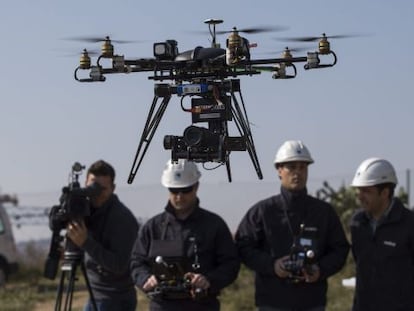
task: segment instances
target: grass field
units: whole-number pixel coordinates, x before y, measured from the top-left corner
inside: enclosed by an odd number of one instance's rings
[[[20,265],[19,272],[11,278],[4,288],[0,288],[0,311],[43,311],[54,310],[60,273],[59,271],[56,279],[52,281],[43,277],[43,270],[45,253],[41,251],[34,245],[29,244],[21,257],[23,259]],[[254,301],[254,292],[253,275],[251,271],[244,267],[242,267],[237,280],[223,291],[220,298],[222,307],[221,311],[246,311],[255,310]],[[348,288],[344,288],[341,283],[342,279],[352,277],[355,269],[351,258],[348,259],[347,263],[342,271],[329,279],[328,302],[327,311],[349,311],[351,307],[353,295],[353,290]],[[78,278],[75,284],[72,307],[71,311],[81,311],[84,304],[89,297],[85,284],[83,276],[78,272]],[[148,302],[148,298],[141,292],[137,290],[138,304],[137,311],[142,311],[147,310]],[[66,286],[69,283],[65,281]]]
[[[21,273],[10,281],[5,288],[0,289],[0,311],[9,311],[32,310],[37,311],[54,310],[56,298],[56,290],[59,282],[47,280],[41,276],[41,271],[31,270],[26,270],[25,276]],[[238,280],[222,292],[221,299],[222,311],[247,311],[255,309],[253,299],[254,292],[253,283],[253,274],[245,268],[241,270]],[[350,311],[353,294],[353,289],[344,288],[341,284],[342,278],[351,276],[346,274],[345,270],[329,280],[328,305],[327,311]],[[84,283],[81,275],[75,283],[74,297],[72,307],[72,311],[81,311],[83,305],[89,296]],[[139,302],[137,310],[142,311],[147,310],[148,301],[147,297],[138,291],[137,293]]]

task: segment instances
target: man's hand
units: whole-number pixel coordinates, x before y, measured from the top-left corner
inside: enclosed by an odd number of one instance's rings
[[[281,278],[285,278],[290,277],[291,273],[287,271],[286,270],[284,264],[285,261],[289,259],[289,257],[288,255],[277,259],[274,263],[274,270],[277,276]]]
[[[303,269],[303,272],[302,270],[305,280],[305,282],[310,283],[317,282],[320,277],[320,270],[318,265],[315,264],[311,266],[311,269]]]
[[[156,275],[151,275],[146,281],[144,284],[142,289],[145,291],[150,291],[154,289],[158,284],[158,282],[155,276]]]
[[[184,277],[190,279],[191,283],[194,288],[197,288],[205,290],[209,288],[210,287],[210,283],[207,278],[203,275],[189,272],[190,273],[186,273]]]
[[[85,242],[87,238],[88,232],[85,224],[83,220],[79,220],[81,221],[73,221],[69,223],[67,227],[67,231],[66,235],[70,238],[75,245],[79,247],[82,247]]]

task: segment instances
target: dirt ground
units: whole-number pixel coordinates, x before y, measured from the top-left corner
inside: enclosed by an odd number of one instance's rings
[[[74,292],[72,306],[72,311],[84,310],[83,309],[83,307],[85,303],[89,297],[88,291],[86,290],[84,291],[78,291]],[[55,304],[55,299],[45,302],[37,303],[33,311],[43,311],[54,310]],[[137,295],[138,301],[138,306],[137,311],[143,310],[147,310],[148,302],[148,298],[140,292],[139,291]],[[64,306],[62,306],[62,309],[64,309]]]
[[[79,292],[74,292],[72,306],[72,310],[82,310],[83,306],[88,298],[88,292],[86,291],[81,291]],[[37,303],[34,309],[32,310],[37,311],[41,311],[54,310],[55,304],[55,300],[51,300],[46,302]],[[62,306],[62,309],[64,309],[64,306]]]

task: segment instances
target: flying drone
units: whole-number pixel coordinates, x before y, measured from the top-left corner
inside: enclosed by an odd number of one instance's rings
[[[318,51],[307,52],[307,56],[293,57],[292,50],[287,47],[279,58],[252,59],[250,49],[255,46],[239,33],[252,33],[273,30],[269,28],[233,29],[229,31],[216,31],[216,26],[224,21],[217,19],[208,19],[204,21],[208,26],[211,37],[211,47],[199,47],[179,53],[177,40],[153,43],[153,58],[128,59],[123,55],[116,55],[110,38],[89,38],[85,41],[94,42],[102,41],[101,53],[93,66],[88,50],[84,49],[81,55],[79,64],[74,73],[74,78],[80,82],[104,82],[108,74],[143,72],[151,73],[147,78],[155,81],[154,96],[140,139],[128,180],[128,184],[132,183],[173,94],[180,97],[182,110],[191,114],[192,124],[184,130],[183,135],[166,135],[163,142],[164,148],[171,151],[171,161],[183,158],[200,163],[213,162],[226,166],[228,179],[231,183],[230,152],[235,151],[247,151],[259,179],[263,178],[254,143],[246,110],[241,91],[239,76],[252,76],[271,70],[273,79],[293,79],[297,73],[296,63],[304,63],[304,70],[331,67],[337,63],[337,56],[330,48],[329,37],[324,34],[320,37],[290,38],[297,41],[318,41]],[[228,33],[225,49],[220,47],[216,35]],[[238,131],[238,136],[230,136],[228,126],[229,121],[234,121]],[[113,65],[107,69],[100,63],[104,59],[111,59]],[[331,63],[321,63],[320,56],[330,56]],[[191,97],[191,105],[185,106],[184,99]],[[80,77],[80,72],[89,71],[89,76]],[[207,123],[207,127],[199,126],[199,123]]]

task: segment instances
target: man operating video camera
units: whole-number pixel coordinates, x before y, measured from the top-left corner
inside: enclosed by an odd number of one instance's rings
[[[115,186],[114,182],[115,176],[115,171],[113,167],[102,159],[91,165],[87,172],[86,183],[86,189],[95,183],[101,187],[99,194],[89,197],[90,215],[78,220],[71,219],[67,224],[67,237],[84,252],[84,260],[87,273],[98,310],[127,311],[136,309],[136,292],[129,271],[130,254],[138,231],[138,223],[135,217],[131,212],[118,198],[114,193]],[[85,306],[85,311],[93,310],[91,300]]]

